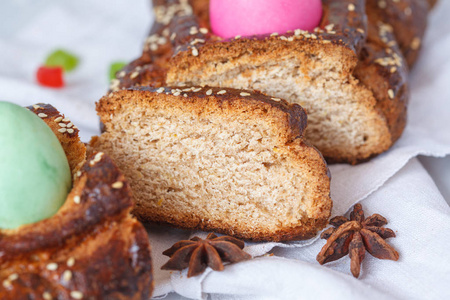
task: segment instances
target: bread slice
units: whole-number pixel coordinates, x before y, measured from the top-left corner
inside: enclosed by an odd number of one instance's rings
[[[54,216],[35,223],[21,226],[15,229],[0,229],[0,299],[149,299],[153,289],[152,264],[148,236],[143,226],[130,213],[133,203],[129,186],[113,161],[103,153],[94,154],[87,159],[85,146],[80,140],[78,134],[79,130],[63,115],[49,104],[37,104],[29,107],[30,111],[40,116],[57,136],[67,156],[74,177],[73,187],[64,204]]]
[[[306,115],[301,107],[254,92],[207,87],[171,88],[146,88],[142,87],[114,92],[97,102],[97,110],[105,131],[98,137],[93,138],[90,145],[96,150],[104,152],[112,156],[129,181],[136,201],[134,213],[140,220],[167,223],[177,227],[221,232],[245,239],[274,241],[310,238],[326,225],[332,206],[328,168],[320,153],[303,140],[303,132],[306,126]]]
[[[377,27],[384,24],[377,19],[367,24],[364,0],[323,1],[324,15],[320,26],[313,32],[296,31],[278,34],[244,37],[223,40],[209,33],[208,0],[176,1],[154,0],[156,20],[141,57],[133,62],[117,75],[117,80],[113,80],[112,90],[141,85],[162,86],[205,85],[260,90],[267,94],[302,105],[308,113],[308,128],[305,134],[307,139],[322,152],[328,162],[345,162],[354,164],[368,159],[387,150],[401,135],[406,121],[407,85],[407,71],[403,56],[394,40],[382,36],[382,43],[371,41],[380,39]],[[372,67],[376,60],[384,58],[384,62]],[[398,72],[391,74],[394,66]],[[370,37],[370,33],[375,33],[376,37]]]

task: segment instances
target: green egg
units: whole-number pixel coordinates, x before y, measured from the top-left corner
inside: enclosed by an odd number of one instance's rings
[[[30,224],[53,216],[64,203],[71,187],[71,173],[67,158],[62,147],[57,138],[43,120],[25,108],[8,102],[0,102],[0,229],[13,229],[25,224]]]

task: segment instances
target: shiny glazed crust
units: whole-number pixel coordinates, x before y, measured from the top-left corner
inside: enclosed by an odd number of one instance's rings
[[[406,124],[406,118],[407,104],[409,96],[408,77],[408,70],[399,47],[393,34],[393,30],[391,26],[380,22],[375,23],[369,23],[368,38],[364,48],[360,53],[358,65],[355,69],[354,74],[366,87],[370,89],[377,100],[377,107],[386,117],[387,124],[391,135],[392,143],[396,141],[401,135]]]
[[[396,1],[388,0],[366,0],[367,11],[369,22],[376,24],[380,22],[391,25],[396,39],[409,67],[413,66],[418,57],[422,46],[422,42],[426,27],[428,14],[430,6],[434,5],[435,1],[419,0],[400,0]]]
[[[328,47],[332,51],[338,51],[346,54],[345,73],[351,72],[357,62],[357,57],[367,36],[367,22],[364,12],[364,0],[353,0],[339,1],[327,0],[323,1],[324,15],[318,30],[312,33],[302,32],[292,32],[282,35],[261,35],[243,38],[239,37],[227,40],[223,40],[210,33],[207,9],[210,1],[204,0],[189,1],[185,0],[153,0],[156,18],[145,44],[142,56],[125,67],[122,71],[118,72],[110,87],[112,91],[133,86],[153,86],[157,87],[166,85],[167,73],[172,67],[175,73],[179,62],[188,59],[194,65],[198,59],[192,55],[192,51],[208,52],[223,51],[231,46],[236,48],[258,46],[266,47],[270,45],[276,46],[281,43],[292,44],[286,42],[291,36],[299,46],[306,44],[312,47]],[[193,31],[192,27],[198,29]]]
[[[147,233],[142,225],[129,214],[133,204],[129,187],[123,176],[109,157],[102,154],[95,154],[85,161],[86,149],[79,139],[78,130],[73,124],[50,105],[39,104],[28,108],[42,118],[55,133],[67,154],[74,178],[73,187],[65,203],[54,217],[29,225],[25,225],[13,230],[0,230],[0,299],[149,299],[153,287],[151,258]]]
[[[297,104],[290,104],[283,100],[273,98],[257,92],[239,90],[224,88],[198,87],[185,88],[181,91],[177,88],[167,88],[137,87],[131,89],[118,91],[102,98],[97,104],[97,111],[101,120],[105,125],[105,133],[109,133],[109,128],[121,126],[113,126],[111,122],[115,114],[121,113],[130,107],[139,107],[148,112],[158,109],[171,110],[176,111],[180,109],[200,118],[213,118],[217,115],[225,116],[232,115],[244,119],[248,118],[252,120],[263,119],[270,123],[273,131],[278,133],[276,145],[280,151],[286,152],[288,157],[292,160],[292,172],[296,171],[298,165],[309,165],[311,177],[316,181],[313,186],[314,212],[315,218],[304,218],[298,221],[298,225],[290,227],[281,227],[275,232],[260,228],[251,232],[235,224],[224,227],[220,220],[208,219],[200,214],[187,214],[182,211],[168,210],[163,207],[150,207],[144,203],[149,199],[139,199],[133,212],[140,220],[168,224],[180,228],[195,229],[218,232],[249,240],[262,241],[273,241],[307,239],[315,236],[318,230],[325,227],[331,212],[332,202],[329,196],[330,177],[326,162],[318,151],[304,140],[302,135],[306,127],[306,115],[303,109]],[[126,176],[126,166],[133,166],[133,162],[127,160],[126,164],[112,153],[107,153],[113,157]],[[102,137],[94,137],[89,145],[94,149],[103,151]],[[139,137],[133,137],[138,144]],[[134,121],[139,123],[139,118]],[[130,181],[132,188],[134,183]]]
[[[365,160],[387,150],[401,135],[406,122],[406,109],[408,97],[407,72],[407,64],[400,50],[407,54],[406,50],[395,42],[394,36],[397,31],[393,17],[385,18],[386,12],[372,8],[370,3],[364,9],[364,1],[323,1],[324,15],[319,28],[313,33],[298,33],[292,32],[281,35],[259,36],[221,40],[209,32],[208,1],[204,0],[181,1],[173,0],[154,0],[156,20],[144,48],[143,55],[117,74],[117,79],[112,82],[111,90],[136,86],[144,86],[148,85],[158,87],[178,81],[179,71],[192,68],[203,62],[198,57],[240,56],[240,49],[273,49],[273,53],[284,47],[306,47],[314,53],[314,48],[322,48],[330,53],[343,52],[343,70],[341,74],[343,78],[354,76],[362,83],[358,88],[369,90],[377,101],[376,108],[386,121],[389,133],[379,147],[360,157],[354,157],[335,155],[326,157],[329,162],[346,162],[354,164]],[[422,4],[411,4],[413,13],[419,19],[413,25],[413,31],[422,37],[429,4],[424,0],[413,0]],[[387,21],[393,21],[394,27],[386,31]],[[410,61],[415,60],[418,50],[410,53]],[[404,6],[404,1],[396,1],[396,6]],[[389,62],[380,63],[381,59]],[[369,17],[368,24],[365,11]]]

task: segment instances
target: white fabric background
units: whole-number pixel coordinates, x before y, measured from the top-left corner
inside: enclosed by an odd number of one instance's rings
[[[258,258],[250,261],[228,266],[221,272],[208,271],[197,278],[186,279],[185,273],[160,271],[159,267],[168,260],[160,253],[177,240],[198,234],[159,226],[149,226],[155,266],[155,297],[162,297],[174,291],[186,297],[201,298],[209,294],[211,299],[311,299],[357,299],[361,298],[374,299],[449,299],[450,295],[447,284],[450,280],[450,209],[433,181],[415,157],[420,154],[431,156],[444,156],[450,153],[450,91],[448,87],[450,79],[450,20],[447,16],[450,11],[450,1],[442,0],[431,17],[422,55],[411,77],[412,94],[409,112],[409,122],[403,136],[390,151],[368,162],[357,166],[339,165],[331,166],[332,180],[333,215],[343,214],[356,202],[361,201],[367,215],[379,213],[386,217],[398,237],[388,241],[401,253],[399,262],[377,260],[367,254],[363,263],[362,274],[357,281],[350,275],[348,257],[321,267],[314,259],[325,241],[315,239],[304,242],[280,243],[248,243],[246,250]],[[0,33],[0,99],[26,105],[38,102],[51,103],[68,116],[80,128],[83,141],[88,141],[91,135],[98,133],[98,120],[95,113],[94,104],[104,93],[108,85],[108,66],[114,60],[131,60],[139,55],[143,41],[151,23],[150,7],[147,0],[132,1],[120,0],[43,1],[17,0],[0,3],[1,28]],[[78,69],[66,77],[67,86],[62,89],[49,89],[38,86],[34,79],[35,71],[49,52],[59,47],[66,48],[79,55],[82,61]],[[442,183],[450,182],[449,178],[436,178]],[[270,251],[274,256],[262,256]]]

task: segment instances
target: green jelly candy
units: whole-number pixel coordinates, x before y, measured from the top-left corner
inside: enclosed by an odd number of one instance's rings
[[[71,187],[71,173],[67,158],[62,147],[57,138],[43,120],[25,108],[6,102],[0,102],[0,229],[13,229],[25,224],[30,224],[53,216],[64,203]]]
[[[49,67],[55,67],[59,66],[63,68],[66,72],[69,72],[73,70],[78,66],[79,60],[76,56],[64,50],[59,49],[53,52],[48,56],[46,60],[45,65]]]
[[[122,69],[126,64],[125,62],[115,62],[110,65],[109,74],[109,80],[111,80],[115,78],[116,73]]]

